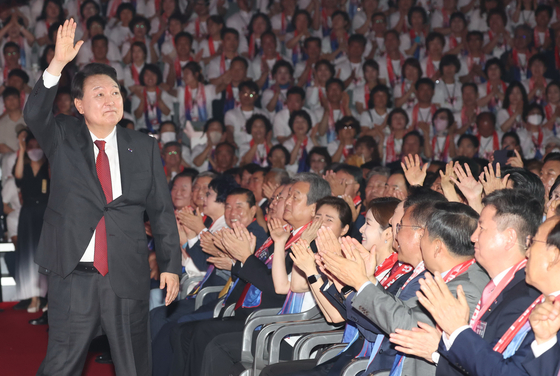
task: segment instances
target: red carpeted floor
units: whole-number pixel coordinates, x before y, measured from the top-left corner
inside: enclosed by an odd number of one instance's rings
[[[0,374],[3,376],[30,376],[35,375],[45,355],[47,346],[48,335],[47,326],[33,326],[28,323],[29,320],[39,317],[40,313],[31,314],[24,311],[13,311],[12,306],[16,303],[0,303],[0,309],[4,309],[0,313]],[[83,375],[88,376],[115,376],[113,365],[98,364],[93,360],[99,354],[89,353],[84,370]]]

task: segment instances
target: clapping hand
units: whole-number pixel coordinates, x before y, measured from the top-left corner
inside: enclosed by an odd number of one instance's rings
[[[201,247],[204,252],[212,256],[217,257],[222,257],[224,254],[220,250],[215,244],[215,236],[209,232],[207,231],[201,233],[200,240]]]
[[[256,237],[252,234],[244,227],[238,223],[233,223],[233,229],[224,229],[222,242],[223,242],[228,253],[235,259],[243,263],[252,255],[256,247]]]
[[[429,273],[425,273],[425,279],[420,279],[420,291],[416,293],[419,302],[432,316],[441,329],[449,336],[456,330],[464,325],[468,325],[470,317],[470,310],[461,284],[457,288],[457,298],[455,298],[442,278],[440,273],[436,272],[434,277]]]
[[[355,244],[348,244],[348,242],[342,242],[342,250],[343,256],[328,252],[322,252],[321,257],[328,271],[343,284],[351,286],[357,291],[365,283],[369,281],[367,276],[366,265]]]
[[[285,245],[287,241],[290,236],[290,232],[286,229],[284,227],[281,220],[277,218],[269,218],[268,222],[267,222],[269,230],[270,236],[275,243],[276,244],[281,244]]]
[[[321,228],[322,224],[322,219],[318,218],[317,218],[313,220],[313,221],[303,232],[300,238],[300,239],[304,240],[309,244],[315,240],[316,239],[318,230]]]
[[[481,183],[477,181],[473,176],[469,166],[465,163],[464,166],[465,168],[464,171],[460,164],[455,164],[454,171],[457,177],[458,178],[450,177],[450,178],[461,191],[465,197],[468,201],[469,205],[478,212],[480,213],[482,209],[481,207],[481,203],[483,187]]]
[[[178,219],[182,225],[188,228],[196,234],[198,234],[206,228],[204,225],[201,214],[199,208],[197,208],[194,214],[189,210],[184,210],[177,213]]]
[[[441,186],[445,196],[449,201],[454,202],[460,202],[459,196],[456,193],[454,184],[450,178],[455,177],[454,168],[454,163],[455,162],[451,161],[446,164],[445,174],[441,169],[439,172],[441,179]],[[455,164],[459,164],[456,161]]]
[[[344,194],[346,186],[345,181],[344,179],[340,179],[336,177],[336,173],[334,171],[330,170],[326,171],[325,175],[323,177],[329,184],[331,188],[332,195],[336,197]]]
[[[484,172],[480,175],[479,179],[484,189],[485,194],[488,195],[494,191],[504,189],[506,189],[510,174],[507,174],[505,177],[501,178],[501,168],[499,163],[497,163],[495,173],[492,164],[490,164],[484,168]]]
[[[291,246],[291,251],[290,256],[296,266],[308,276],[312,275],[317,274],[317,269],[315,261],[315,256],[309,245],[309,244],[305,239],[300,239]]]
[[[433,363],[432,354],[437,351],[442,334],[442,332],[428,324],[422,322],[418,322],[418,328],[412,328],[412,330],[396,329],[395,333],[390,333],[390,341],[396,345],[395,349],[400,352],[422,358],[431,363]]]

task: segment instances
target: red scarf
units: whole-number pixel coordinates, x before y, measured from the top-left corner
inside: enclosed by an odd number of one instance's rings
[[[201,111],[201,107],[203,107],[203,113],[206,108],[206,98],[204,85],[201,83],[198,84],[196,99],[194,101],[191,93],[191,88],[187,85],[185,86],[184,95],[184,102],[185,110],[192,114],[192,109],[196,103],[198,111],[198,115],[197,120],[193,119],[195,121],[200,120]],[[201,120],[207,120],[206,118]]]
[[[378,264],[376,268],[373,276],[377,277],[382,274],[388,270],[392,269],[394,265],[398,262],[398,253],[394,252],[389,256],[379,265]],[[380,282],[383,286],[383,281],[384,281],[388,279],[390,273],[388,273]]]
[[[430,78],[435,74],[436,70],[432,60],[430,56],[427,57],[426,68],[426,77]]]
[[[215,48],[213,43],[213,39],[212,36],[209,36],[208,39],[208,44],[210,56],[216,55],[215,54]]]
[[[496,131],[494,131],[493,134],[493,151],[498,150],[500,150],[500,144],[498,135]],[[477,137],[479,141],[479,145],[482,146],[481,141],[481,135],[479,134],[478,133]],[[486,153],[485,149],[480,151],[484,154],[485,153]]]
[[[364,108],[367,110],[369,110],[369,105],[370,93],[368,84],[365,84],[364,87],[364,101],[365,99]]]
[[[134,63],[131,63],[131,68],[130,66],[132,78],[135,84],[136,85],[140,85],[139,74],[139,73]]]
[[[394,134],[392,133],[391,132],[387,138],[386,147],[386,159],[385,163],[389,163],[398,161],[398,160],[395,149],[395,141]]]
[[[388,77],[390,86],[393,88],[400,77],[398,74],[395,74],[392,62],[392,60],[387,53],[386,60]],[[401,68],[404,63],[404,57],[401,53],[400,56],[400,64]]]

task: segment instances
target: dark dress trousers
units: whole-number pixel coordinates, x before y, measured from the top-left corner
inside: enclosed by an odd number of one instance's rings
[[[102,329],[108,335],[117,375],[150,375],[148,304],[150,281],[147,240],[144,227],[144,211],[149,216],[156,245],[157,262],[161,272],[181,274],[181,254],[173,207],[162,166],[158,143],[149,136],[117,126],[116,134],[123,195],[107,203],[96,172],[92,137],[84,121],[64,115],[53,116],[52,109],[58,85],[46,89],[42,77],[35,86],[24,109],[24,118],[48,158],[51,168],[51,193],[44,217],[44,224],[35,261],[49,278],[49,340],[47,354],[38,372],[39,375],[74,375],[80,373],[86,358],[89,342]],[[108,272],[106,276],[76,269],[102,216],[106,217]]]

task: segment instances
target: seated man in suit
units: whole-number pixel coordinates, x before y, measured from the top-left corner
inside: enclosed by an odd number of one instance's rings
[[[464,307],[460,293],[457,300],[448,294],[438,278],[427,280],[422,290],[426,292],[423,303],[428,310],[435,312],[445,306],[445,315],[433,314],[444,333],[439,349],[440,354],[465,374],[490,375],[557,375],[560,364],[553,354],[558,354],[556,335],[560,324],[558,316],[558,303],[553,303],[555,297],[559,295],[558,261],[558,243],[556,239],[560,231],[557,217],[553,217],[540,227],[536,236],[530,235],[525,236],[529,261],[521,260],[526,266],[526,282],[542,292],[547,300],[543,303],[539,304],[544,298],[540,293],[534,294],[524,293],[526,302],[522,302],[523,291],[517,286],[507,286],[497,299],[489,294],[489,299],[493,302],[489,311],[494,309],[509,321],[503,335],[491,341],[486,340],[485,333],[479,334],[472,330],[472,325],[466,324]],[[501,190],[488,196],[484,210],[504,199],[505,192],[510,193],[509,205],[519,202],[519,195],[514,195],[512,190]],[[519,306],[508,307],[508,301],[515,290],[522,296],[517,296]],[[495,227],[481,216],[482,231],[493,232]],[[496,220],[510,224],[514,223],[511,213],[506,219],[495,213]],[[474,327],[490,329],[490,318],[487,323]],[[479,234],[476,246],[484,241]],[[486,304],[480,303],[482,314]],[[502,284],[498,283],[494,290],[499,290]],[[516,309],[515,315],[507,313]],[[539,308],[531,311],[537,303]],[[530,327],[527,322],[531,314]],[[482,319],[491,315],[481,315]],[[534,211],[537,217],[540,212]]]
[[[238,277],[239,282],[233,289],[234,291],[245,282],[245,287],[237,302],[234,317],[207,321],[202,321],[180,325],[177,331],[172,335],[173,359],[171,375],[200,375],[202,358],[207,345],[215,337],[220,334],[238,332],[243,330],[246,317],[256,309],[269,308],[281,308],[287,295],[276,292],[269,266],[272,260],[273,252],[264,253],[264,249],[253,250],[248,242],[239,237],[238,242],[233,246],[228,246],[227,250],[236,261],[232,268],[232,276]],[[296,175],[286,200],[283,218],[292,228],[292,235],[286,245],[286,249],[304,234],[307,226],[314,218],[316,202],[323,197],[331,195],[331,191],[328,183],[317,175],[306,173]],[[290,257],[286,257],[286,272],[291,272],[293,263]]]
[[[424,268],[431,273],[444,273],[449,288],[455,291],[460,284],[466,293],[466,302],[473,311],[477,302],[488,279],[474,261],[474,248],[469,238],[477,227],[478,214],[471,208],[463,204],[451,202],[447,203],[425,204],[427,208],[433,205],[424,227],[415,220],[415,214],[426,213],[421,204],[413,210],[405,212],[400,224],[395,225],[399,234],[404,231],[414,232],[421,237],[420,246]],[[332,274],[357,292],[352,300],[352,307],[373,322],[386,334],[392,333],[397,329],[410,329],[417,326],[419,322],[432,324],[433,320],[419,304],[415,297],[405,301],[388,293],[375,279],[369,280],[365,274],[364,263],[359,253],[348,247],[345,251],[347,258],[328,252],[322,254],[327,268]],[[435,375],[435,367],[421,358],[406,358],[400,353],[395,359],[392,372],[401,372],[407,375]],[[380,370],[371,363],[365,374]],[[416,276],[424,270],[417,268],[412,276]],[[399,245],[403,243],[399,235]]]
[[[198,311],[194,312],[194,299],[198,291],[207,286],[215,286],[224,285],[229,278],[232,262],[230,258],[224,257],[218,249],[207,244],[213,244],[213,238],[216,233],[212,225],[208,231],[201,231],[201,239],[196,246],[189,249],[189,256],[193,250],[205,255],[207,264],[207,272],[203,279],[193,290],[185,300],[178,301],[174,311],[166,318],[162,318],[164,310],[157,308],[151,317],[158,319],[158,335],[153,335],[152,350],[154,361],[154,375],[166,369],[166,360],[170,351],[169,334],[177,327],[177,323],[191,321],[211,319],[218,299],[227,294],[221,294],[201,307]],[[218,218],[224,221],[220,229],[231,228],[236,224],[244,228],[255,237],[256,246],[260,247],[266,239],[266,232],[253,220],[257,209],[253,193],[247,189],[239,188],[231,176],[223,175],[212,180],[209,186],[209,193],[206,200],[205,210],[213,214],[220,212],[213,206],[220,207],[223,215]],[[211,258],[206,252],[212,252]]]
[[[538,199],[523,190],[506,189],[494,192],[483,200],[484,205],[479,221],[479,226],[471,238],[477,251],[475,257],[478,262],[489,274],[492,280],[485,289],[478,307],[471,319],[469,325],[451,329],[447,326],[440,326],[445,330],[451,330],[449,340],[439,340],[440,335],[433,335],[433,331],[429,329],[416,333],[406,332],[391,336],[396,344],[404,345],[405,337],[410,336],[420,337],[425,336],[422,340],[421,353],[414,349],[403,349],[404,352],[422,356],[429,361],[437,361],[437,375],[467,375],[465,366],[457,362],[457,354],[471,353],[463,344],[463,338],[473,338],[474,348],[479,349],[483,346],[494,347],[513,324],[540,295],[539,291],[529,285],[525,280],[525,266],[526,238],[534,235],[542,215],[542,205]],[[453,320],[453,315],[446,314],[446,320]],[[440,356],[431,354],[438,350],[438,341]],[[435,319],[439,323],[437,314]],[[464,334],[459,332],[465,330]],[[456,346],[451,345],[456,342]]]

